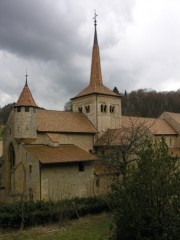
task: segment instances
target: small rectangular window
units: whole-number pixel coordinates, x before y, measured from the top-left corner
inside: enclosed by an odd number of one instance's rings
[[[17,107],[17,112],[21,112],[21,107]]]
[[[80,162],[79,165],[79,171],[82,171],[80,172],[85,171],[85,164],[82,162]]]
[[[26,106],[25,108],[25,112],[29,112],[29,107]]]
[[[31,175],[32,171],[32,165],[29,165],[29,172]]]

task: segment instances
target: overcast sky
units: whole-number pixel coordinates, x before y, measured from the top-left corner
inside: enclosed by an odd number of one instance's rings
[[[28,83],[35,100],[40,107],[63,110],[64,104],[72,97],[73,97],[89,84],[91,57],[94,30],[93,19],[94,9],[96,9],[98,16],[98,38],[100,50],[102,72],[104,85],[112,89],[116,86],[121,92],[142,89],[153,89],[159,91],[167,91],[180,89],[180,0],[37,0],[0,0],[0,107],[11,102],[16,102],[21,91],[24,86],[26,70],[28,71]]]

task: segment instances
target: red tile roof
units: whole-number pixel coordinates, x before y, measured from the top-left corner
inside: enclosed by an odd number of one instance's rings
[[[99,159],[94,155],[88,152],[87,152],[76,146],[71,144],[67,145],[61,145],[58,147],[52,147],[44,145],[33,145],[25,146],[25,149],[31,154],[40,162],[43,164],[62,163],[66,163],[79,162],[95,161]]]
[[[61,132],[90,133],[96,133],[97,131],[90,121],[89,120],[83,113],[75,112],[71,112],[47,110],[37,109],[37,129],[38,131],[47,132]]]
[[[15,106],[30,106],[37,107],[37,106],[34,100],[30,90],[27,84],[26,83],[21,93],[17,102]]]

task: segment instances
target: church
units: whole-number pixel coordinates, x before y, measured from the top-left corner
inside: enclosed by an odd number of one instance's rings
[[[42,109],[38,106],[28,85],[27,76],[26,77],[25,85],[18,99],[11,112],[4,130],[3,137],[3,154],[0,164],[0,201],[13,202],[21,199],[33,201],[41,200],[48,201],[50,200],[55,201],[77,197],[85,197],[102,195],[107,193],[110,189],[112,182],[117,175],[112,171],[103,166],[100,160],[95,153],[95,150],[105,146],[103,138],[107,133],[112,132],[118,133],[125,125],[126,127],[133,122],[140,123],[144,122],[149,132],[155,137],[164,136],[168,145],[171,155],[180,155],[180,114],[165,112],[157,119],[148,119],[125,116],[121,116],[121,95],[111,90],[104,85],[102,77],[99,47],[98,43],[96,18],[94,24],[94,37],[89,85],[75,96],[71,98],[72,104],[72,111],[59,111]]]

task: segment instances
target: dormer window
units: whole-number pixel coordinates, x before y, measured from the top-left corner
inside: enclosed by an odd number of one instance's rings
[[[82,107],[78,107],[78,111],[81,112],[82,112]]]
[[[109,110],[110,113],[114,113],[115,111],[115,106],[110,105]]]
[[[107,112],[107,105],[103,104],[101,104],[101,112]]]
[[[90,111],[90,106],[88,105],[84,107],[86,108],[85,109],[86,113],[89,113]]]

